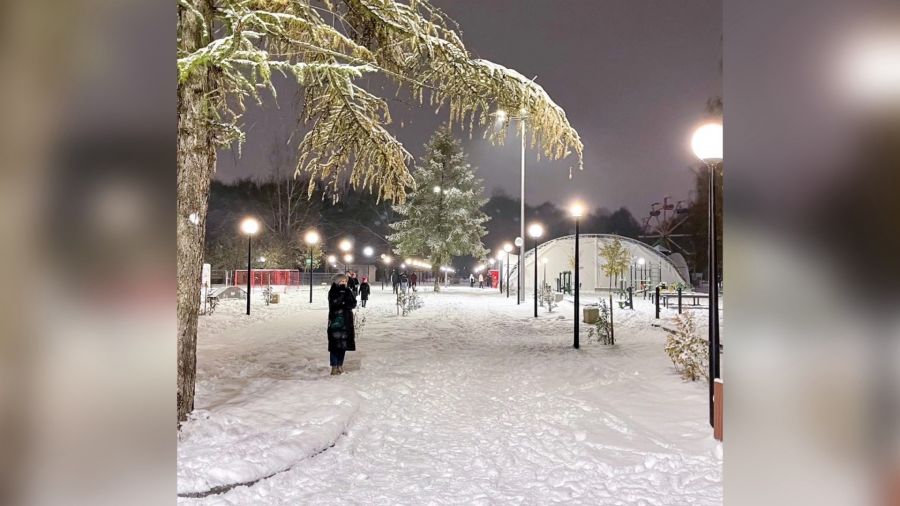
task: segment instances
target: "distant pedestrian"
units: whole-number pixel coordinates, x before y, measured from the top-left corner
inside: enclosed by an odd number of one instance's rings
[[[411,287],[413,291],[417,291],[417,284],[418,278],[417,274],[415,272],[411,273],[409,277],[410,287]]]
[[[361,306],[365,309],[370,292],[370,286],[368,282],[368,277],[362,277],[362,279],[359,290],[360,292]]]
[[[348,279],[348,286],[353,293],[354,297],[358,296],[359,285],[359,281],[355,272],[347,271]]]
[[[328,348],[330,355],[331,375],[339,375],[343,373],[342,367],[346,351],[355,351],[355,333],[353,317],[353,310],[357,305],[356,299],[347,285],[349,278],[345,275],[339,273],[334,279],[328,294],[328,302],[329,308],[327,328]]]
[[[409,279],[407,274],[404,270],[400,275],[400,290],[404,293],[406,293],[408,288]]]
[[[399,289],[400,281],[400,276],[396,269],[393,269],[391,275],[391,280],[394,294],[397,294]]]
[[[470,273],[470,279],[469,277],[470,284],[470,288],[473,287],[474,287],[475,279],[474,274]]]
[[[481,289],[485,288],[484,287],[484,275],[480,273],[478,277],[479,287]]]

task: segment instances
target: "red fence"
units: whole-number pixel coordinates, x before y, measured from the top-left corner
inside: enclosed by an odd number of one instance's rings
[[[252,269],[252,273],[251,286],[279,285],[298,286],[302,285],[303,276],[300,271],[293,269]],[[247,269],[243,270],[235,270],[233,283],[237,286],[246,286],[247,282]]]

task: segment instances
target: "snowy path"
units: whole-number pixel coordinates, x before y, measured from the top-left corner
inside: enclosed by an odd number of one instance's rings
[[[218,483],[247,481],[288,469],[253,485],[200,499],[179,499],[183,504],[700,504],[721,504],[721,447],[712,438],[708,424],[705,383],[683,383],[663,352],[664,332],[650,326],[650,309],[637,302],[638,312],[618,311],[617,346],[610,348],[588,341],[584,324],[581,351],[571,349],[571,304],[534,320],[529,303],[521,306],[491,290],[452,289],[442,294],[424,293],[425,307],[404,318],[395,315],[392,296],[376,286],[367,311],[368,322],[358,343],[363,368],[338,377],[329,377],[321,303],[310,311],[302,293],[289,293],[283,305],[253,308],[259,315],[248,323],[237,304],[224,305],[215,315],[202,320],[199,351],[198,419],[187,424],[179,448],[179,493]]]

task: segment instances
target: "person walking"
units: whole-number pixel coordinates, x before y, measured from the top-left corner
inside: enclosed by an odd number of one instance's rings
[[[353,293],[354,297],[358,296],[359,292],[359,281],[355,272],[348,271],[347,276],[348,274],[348,286]]]
[[[339,375],[343,373],[342,368],[346,351],[355,351],[355,331],[352,311],[357,305],[356,299],[348,286],[348,276],[339,273],[334,279],[328,294],[328,302],[329,308],[327,329],[328,349],[330,355],[331,375]]]
[[[469,277],[470,284],[470,288],[473,287],[474,287],[475,279],[474,274],[470,273],[470,279]]]
[[[481,272],[478,277],[479,287],[481,289],[485,288],[484,287],[484,276]]]
[[[365,308],[370,294],[370,286],[368,282],[368,277],[362,277],[362,279],[359,290],[360,294],[361,303],[361,307]]]
[[[403,293],[407,293],[409,279],[407,274],[404,270],[400,275],[400,289]]]
[[[398,294],[399,284],[400,286],[400,276],[396,269],[393,269],[391,275],[391,280],[394,294]]]
[[[418,278],[417,274],[415,272],[411,273],[409,277],[410,287],[411,287],[413,291],[417,291],[417,282]]]

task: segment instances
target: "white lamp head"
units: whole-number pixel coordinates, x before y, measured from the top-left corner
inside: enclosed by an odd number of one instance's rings
[[[258,232],[259,228],[259,223],[254,217],[248,217],[243,220],[241,224],[241,228],[242,232],[248,235],[252,235]]]
[[[572,217],[578,218],[582,217],[584,213],[584,205],[579,202],[574,202],[570,207],[570,212]]]
[[[352,263],[353,261],[353,256],[350,254],[345,254],[343,258],[344,262],[347,263]]]
[[[528,232],[529,236],[536,239],[542,236],[544,231],[543,226],[538,223],[533,223],[528,228]]]
[[[692,150],[699,159],[707,163],[715,163],[723,160],[723,127],[721,123],[712,122],[702,125],[694,132],[691,143]]]
[[[339,249],[344,252],[349,252],[352,248],[352,242],[348,239],[343,239],[339,244]]]
[[[327,261],[331,264],[335,264],[337,260],[336,256],[334,255],[330,255],[327,257]]]
[[[374,253],[373,247],[367,246],[363,248],[363,254],[368,257],[371,257]]]
[[[310,230],[305,233],[304,240],[306,244],[311,246],[316,244],[320,241],[320,236],[316,230]]]
[[[513,250],[513,246],[509,243],[507,243],[503,245],[503,251],[505,251],[507,253],[511,252]]]
[[[646,260],[642,257],[638,259],[637,263],[640,265],[644,265],[646,261],[644,261]]]
[[[524,244],[524,240],[520,237],[516,237],[514,243],[516,247],[522,247]]]

